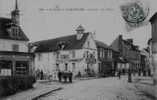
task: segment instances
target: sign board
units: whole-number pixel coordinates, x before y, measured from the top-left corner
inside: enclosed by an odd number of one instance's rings
[[[11,76],[11,69],[1,69],[0,72],[0,76]]]

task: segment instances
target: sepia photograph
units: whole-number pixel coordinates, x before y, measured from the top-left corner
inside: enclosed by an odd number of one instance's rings
[[[0,100],[157,100],[157,0],[0,0]]]

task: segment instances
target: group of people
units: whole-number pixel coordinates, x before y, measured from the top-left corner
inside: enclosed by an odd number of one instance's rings
[[[59,71],[58,74],[58,78],[59,82],[63,82],[62,81],[63,78],[64,82],[68,82],[67,81],[69,78],[69,82],[72,83],[72,79],[73,73],[71,72],[63,72]]]
[[[36,79],[43,80],[44,79],[44,75],[43,70],[41,70],[37,69],[35,75],[36,75]]]

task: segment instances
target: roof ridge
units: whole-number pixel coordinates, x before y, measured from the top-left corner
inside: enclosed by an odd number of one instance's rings
[[[41,40],[34,42],[35,43],[47,41],[59,39],[68,37],[77,35],[75,34],[68,34],[70,35],[61,36],[54,38]],[[89,33],[87,32],[85,33],[83,34],[85,34]]]
[[[100,42],[108,46],[110,46],[108,44],[103,42],[99,40],[95,40],[96,42]]]
[[[88,36],[87,32],[86,34],[85,32],[83,36],[81,39],[82,40],[77,40],[76,35],[76,34],[64,36],[52,39],[45,40],[39,41],[32,43],[32,44],[37,46],[36,50],[34,51],[37,52],[46,52],[53,51],[57,50],[56,46],[58,45],[56,44],[62,41],[65,41],[66,42],[66,46],[65,46],[64,50],[79,49],[82,48],[82,44],[84,43]]]
[[[0,18],[1,19],[11,20],[11,18],[1,17]]]
[[[10,36],[8,30],[7,32],[7,28],[10,28],[12,26],[7,26],[13,21],[9,18],[3,17],[0,17],[0,39],[5,39],[16,40],[25,41],[29,41],[29,39],[23,31],[21,26],[17,26],[19,29],[20,38],[14,38]]]
[[[54,40],[62,38],[68,37],[76,35],[77,34],[72,34],[74,35],[69,35],[57,37],[56,38],[46,39],[33,42],[35,43],[43,42],[47,41]]]

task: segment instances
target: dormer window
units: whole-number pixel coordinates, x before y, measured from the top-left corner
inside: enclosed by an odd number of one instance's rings
[[[76,39],[79,40],[82,38],[83,34],[85,29],[84,29],[80,24],[76,30],[77,34],[76,35]]]
[[[9,32],[10,37],[15,38],[19,38],[20,36],[19,32],[20,34],[19,29],[19,27],[15,26],[11,26],[11,27],[7,29],[8,34]]]
[[[63,40],[61,43],[60,41],[57,45],[57,48],[60,50],[66,49],[65,48],[67,44],[67,42],[66,44]]]
[[[18,39],[19,35],[19,28],[17,27],[12,27],[12,33],[13,37],[17,37]]]

